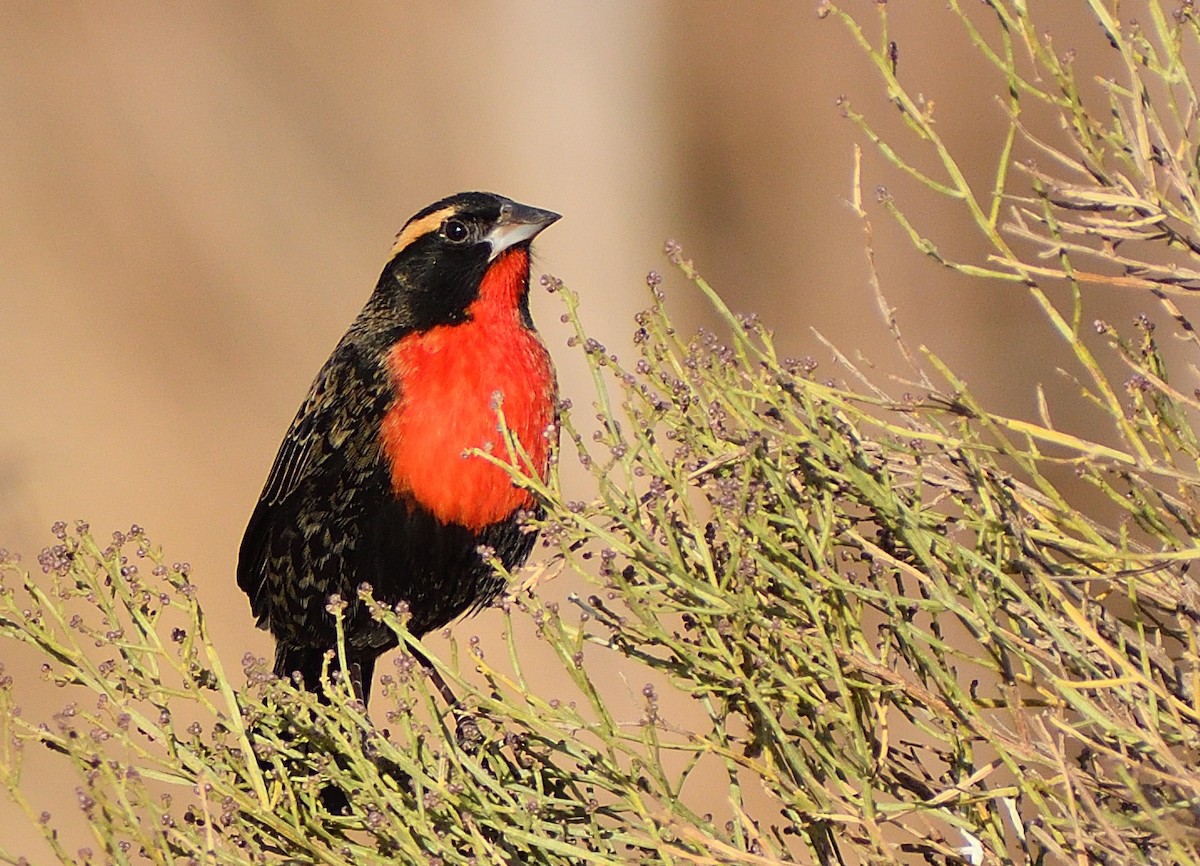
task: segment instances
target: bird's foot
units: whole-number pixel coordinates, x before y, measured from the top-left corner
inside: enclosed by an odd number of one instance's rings
[[[459,748],[468,755],[476,755],[483,743],[484,738],[475,715],[470,713],[455,711],[456,741]]]
[[[322,807],[333,816],[343,816],[350,813],[350,804],[347,794],[339,787],[332,783],[324,786],[319,793],[319,797]]]

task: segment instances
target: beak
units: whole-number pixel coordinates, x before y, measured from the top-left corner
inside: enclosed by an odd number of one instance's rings
[[[529,241],[544,229],[562,217],[557,213],[512,202],[506,202],[502,207],[500,216],[495,226],[483,239],[492,246],[488,261],[494,260],[504,251],[518,244]]]

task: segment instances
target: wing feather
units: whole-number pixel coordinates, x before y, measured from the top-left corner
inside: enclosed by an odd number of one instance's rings
[[[243,537],[238,562],[238,585],[251,597],[252,609],[263,624],[268,600],[263,590],[268,578],[273,534],[292,528],[276,524],[295,518],[289,500],[303,487],[336,490],[349,461],[360,463],[373,457],[379,422],[390,400],[391,389],[381,379],[381,365],[363,353],[355,343],[344,339],[317,375],[284,438]]]

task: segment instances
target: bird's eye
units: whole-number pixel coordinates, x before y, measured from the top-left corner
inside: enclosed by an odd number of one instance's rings
[[[455,218],[450,218],[444,224],[442,230],[443,236],[452,243],[457,244],[464,243],[470,236],[470,231],[466,223],[459,219]]]

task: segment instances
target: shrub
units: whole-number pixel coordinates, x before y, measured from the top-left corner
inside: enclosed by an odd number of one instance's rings
[[[878,197],[923,252],[960,272],[1027,290],[1077,360],[1081,397],[1112,422],[1107,442],[1055,428],[1045,406],[1037,422],[990,413],[936,357],[909,352],[915,380],[898,396],[842,358],[845,383],[818,378],[813,362],[780,358],[764,322],[732,314],[672,242],[666,255],[721,316],[725,332],[683,339],[672,327],[657,273],[634,337],[638,358],[627,367],[583,331],[574,295],[552,277],[594,376],[595,435],[564,406],[562,459],[580,459],[595,479],[595,499],[580,503],[509,468],[545,502],[543,565],[501,605],[508,656],[496,665],[472,643],[435,663],[459,696],[458,720],[403,650],[368,721],[347,686],[332,681],[329,706],[267,676],[259,659],[245,659],[246,687],[235,686],[206,637],[203,612],[183,567],[172,568],[137,528],[102,547],[84,527],[59,526],[33,577],[11,561],[1,564],[0,633],[42,651],[49,680],[70,686],[73,703],[51,720],[24,719],[12,705],[11,681],[0,681],[0,771],[11,793],[39,820],[20,783],[21,750],[39,743],[62,753],[79,775],[79,804],[93,826],[99,861],[542,863],[1017,862],[1194,862],[1198,852],[1198,591],[1187,566],[1197,554],[1198,447],[1191,418],[1200,398],[1171,382],[1148,317],[1129,336],[1083,312],[1090,284],[1122,286],[1162,305],[1176,334],[1195,346],[1195,331],[1174,300],[1199,285],[1200,213],[1193,132],[1200,108],[1184,58],[1197,49],[1198,21],[1189,2],[1171,15],[1149,0],[1145,28],[1124,23],[1100,0],[1085,3],[1119,59],[1123,80],[1103,82],[1105,102],[1089,105],[1067,59],[1050,48],[1023,2],[994,0],[968,13],[950,0],[971,42],[1004,75],[1008,123],[993,181],[982,195],[971,188],[925,107],[896,76],[883,2],[876,36],[834,2],[821,11],[842,20],[878,69],[889,97],[940,171],[922,172],[847,102],[843,108],[895,166],[959,208],[992,249],[985,262],[950,261],[890,195]],[[637,722],[622,722],[610,708],[615,685],[595,672],[617,655],[646,683]],[[551,700],[514,634],[531,625],[574,693]],[[563,562],[596,585],[563,607],[542,600],[536,586]],[[1024,126],[1021,111],[1032,101],[1060,116],[1070,148],[1054,147]],[[1129,370],[1124,383],[1111,382],[1085,339],[1091,330]],[[694,710],[682,725],[665,709],[682,696]],[[347,815],[328,808],[333,789],[350,792]],[[71,862],[49,820],[41,822],[60,859]],[[718,777],[720,811],[699,815]],[[378,609],[407,645],[402,614]],[[1065,311],[1045,291],[1053,283],[1068,288]],[[1037,165],[1015,160],[1022,146],[1043,154]],[[870,223],[856,176],[855,207]]]

